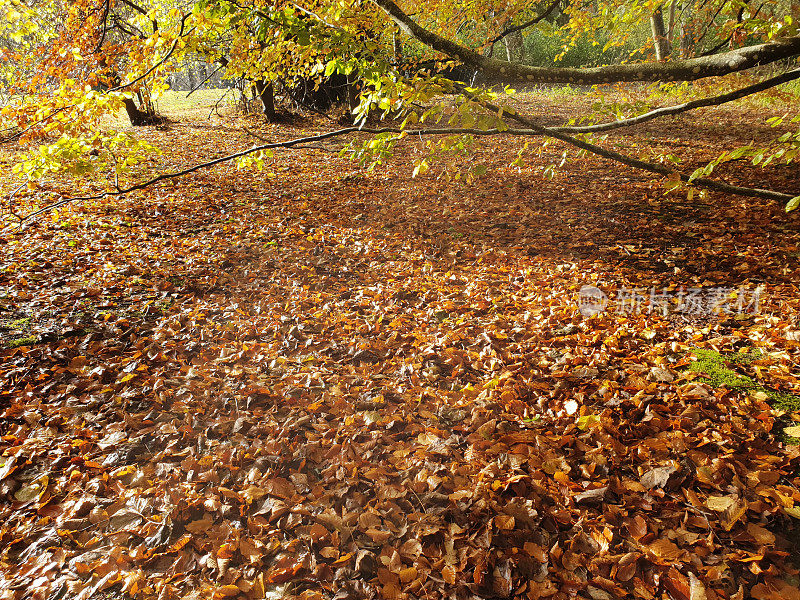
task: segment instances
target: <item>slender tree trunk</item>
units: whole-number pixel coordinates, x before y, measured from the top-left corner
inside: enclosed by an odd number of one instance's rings
[[[523,56],[523,37],[521,31],[517,31],[510,34],[503,39],[506,50],[507,60],[510,62],[518,62],[522,60]]]
[[[566,12],[571,0],[562,0],[562,1],[559,7],[559,13],[555,20],[557,26],[562,27],[566,25],[569,21],[569,14]]]
[[[190,90],[194,90],[196,83],[196,79],[194,73],[193,66],[189,63],[185,63],[185,72],[188,84]]]
[[[678,0],[673,0],[670,4],[669,15],[669,20],[667,32],[667,43],[670,49],[672,48],[674,36],[675,24],[675,19]]]
[[[665,61],[668,57],[670,53],[662,10],[659,6],[651,16],[651,28],[656,56],[657,61]]]
[[[359,101],[358,97],[359,95],[358,84],[357,86],[358,79],[355,72],[346,75],[347,103],[351,112],[357,108]]]
[[[402,42],[400,38],[398,29],[396,25],[392,25],[392,45],[393,59],[396,63],[403,55],[403,51]]]
[[[255,90],[259,98],[262,105],[262,111],[269,121],[274,121],[276,117],[274,101],[274,86],[272,82],[267,82],[263,80],[255,81]]]
[[[688,58],[693,55],[694,51],[693,7],[693,6],[690,2],[683,12],[681,19],[680,46],[681,58]]]

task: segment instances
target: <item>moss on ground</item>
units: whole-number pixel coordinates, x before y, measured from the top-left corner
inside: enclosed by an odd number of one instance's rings
[[[750,377],[737,372],[730,366],[746,366],[761,358],[762,354],[757,350],[750,350],[724,354],[711,350],[696,348],[690,351],[697,357],[696,361],[690,364],[689,370],[703,374],[706,382],[715,387],[724,387],[750,394],[759,392],[765,395],[768,403],[774,408],[788,413],[800,411],[800,396],[773,390]],[[786,436],[786,442],[798,444],[800,439]]]
[[[29,327],[31,323],[31,317],[26,317],[24,318],[16,319],[10,323],[10,329],[20,330],[25,329]]]
[[[8,348],[16,348],[31,345],[37,342],[37,336],[28,336],[26,337],[14,339],[7,341],[6,346]]]

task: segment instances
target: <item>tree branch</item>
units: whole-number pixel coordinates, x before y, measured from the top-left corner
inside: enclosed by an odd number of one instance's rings
[[[648,63],[615,65],[587,68],[534,67],[482,56],[473,50],[460,45],[422,27],[407,15],[391,0],[370,0],[379,7],[406,33],[429,47],[477,68],[485,74],[506,82],[598,84],[627,81],[692,81],[711,76],[719,76],[774,62],[786,58],[800,55],[800,35],[788,37],[761,44],[733,50],[718,55],[685,59],[664,63]]]
[[[662,117],[690,111],[701,107],[716,106],[748,96],[796,79],[800,79],[800,68],[798,68],[749,86],[727,93],[712,97],[694,100],[679,105],[658,108],[640,115],[607,123],[583,126],[566,126],[550,128],[551,130],[566,133],[589,133],[607,131],[639,124]]]
[[[134,10],[134,11],[138,12],[144,16],[148,16],[148,12],[130,0],[121,0],[122,3],[128,6]],[[151,19],[151,23],[154,33],[159,30],[158,23],[156,19]]]
[[[157,183],[173,179],[263,150],[301,146],[352,133],[366,133],[375,135],[387,133],[404,134],[408,136],[468,134],[478,136],[506,135],[523,136],[545,136],[555,138],[599,156],[642,170],[666,176],[676,175],[684,182],[690,181],[690,176],[673,170],[665,166],[636,159],[539,125],[529,118],[512,113],[506,113],[512,119],[526,126],[526,129],[502,129],[440,128],[409,130],[397,127],[387,127],[375,129],[349,127],[321,134],[279,142],[267,143],[242,151],[197,164],[182,170],[162,174],[143,182],[111,192],[105,192],[91,196],[65,198],[21,217],[20,226],[29,220],[74,201],[96,200],[119,196],[149,187]],[[697,178],[691,182],[696,186],[749,197],[756,197],[785,202],[792,200],[794,195],[770,190],[737,186],[705,178]],[[477,99],[483,107],[498,113],[502,108]]]
[[[100,38],[95,47],[92,53],[98,53],[105,40],[106,35],[108,31],[107,22],[109,16],[110,10],[110,0],[104,0],[104,8],[102,20],[103,25]]]
[[[691,180],[691,176],[659,164],[641,160],[610,150],[574,137],[553,128],[543,127],[528,117],[507,110],[479,98],[468,91],[463,92],[495,114],[505,113],[511,119],[530,128],[534,134],[551,137],[557,139],[601,157],[610,159],[637,169],[665,176],[677,176],[681,181],[690,182],[696,186],[748,197],[756,197],[784,202],[794,199],[797,195],[758,188],[752,188],[737,186],[703,177]]]
[[[4,144],[20,138],[27,132],[44,123],[58,114],[66,110],[75,106],[74,104],[66,106],[54,110],[46,116],[38,119],[23,129],[19,130],[4,138],[0,138],[0,144]]]
[[[224,68],[225,68],[226,64],[220,64],[220,66],[213,70],[211,74],[207,75],[200,83],[195,86],[187,93],[185,97],[187,98],[193,93],[199,89],[217,73]]]
[[[560,5],[562,0],[554,0],[546,10],[542,14],[537,16],[522,24],[508,28],[501,33],[489,42],[489,46],[493,48],[496,43],[511,34],[523,30],[536,24],[546,18]]]
[[[221,157],[192,166],[185,169],[169,173],[164,173],[143,182],[111,192],[105,192],[91,196],[73,197],[64,198],[22,217],[22,223],[50,211],[74,201],[99,200],[104,198],[121,196],[134,191],[143,189],[160,182],[177,178],[222,163],[237,159],[259,151],[276,148],[287,148],[302,144],[306,144],[350,133],[359,131],[358,127],[347,128],[313,136],[309,136],[281,142],[268,143],[252,147],[246,150]],[[394,128],[390,130],[373,130],[378,133],[393,132],[400,132],[400,128]]]
[[[123,83],[115,87],[108,89],[107,92],[114,92],[119,91],[134,85],[148,76],[167,61],[176,49],[178,44],[184,33],[185,22],[189,18],[190,14],[185,14],[182,18],[179,32],[168,51],[163,57],[144,73],[131,81]],[[187,34],[194,30],[192,27]]]

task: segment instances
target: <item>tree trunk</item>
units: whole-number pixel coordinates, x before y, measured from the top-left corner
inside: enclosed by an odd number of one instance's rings
[[[399,36],[399,31],[397,27],[393,25],[392,30],[392,43],[393,61],[398,62],[402,56],[404,52],[402,42]]]
[[[677,5],[677,0],[673,0],[670,4],[669,15],[669,20],[666,37],[667,37],[667,45],[671,50],[674,38],[675,21]]]
[[[509,62],[520,62],[523,57],[523,37],[521,31],[515,31],[504,38],[504,42],[506,50],[506,54]]]
[[[193,65],[189,63],[185,63],[185,72],[189,89],[190,90],[194,90],[196,83],[196,79],[194,74]]]
[[[140,109],[132,98],[126,98],[123,100],[126,112],[132,126],[141,126],[151,124],[154,116],[146,111]]]
[[[685,9],[681,17],[680,46],[681,58],[690,58],[694,53],[694,40],[693,13],[693,5],[689,4]]]
[[[670,51],[663,15],[661,8],[659,7],[653,13],[650,20],[654,46],[657,60],[664,61],[668,58]]]
[[[347,101],[348,107],[351,112],[357,108],[359,104],[359,92],[357,83],[358,79],[355,72],[346,75],[347,97]]]
[[[262,111],[269,121],[274,121],[276,117],[274,101],[274,86],[272,82],[267,82],[263,80],[255,81],[255,90],[260,100],[262,107]]]
[[[556,25],[562,27],[566,25],[569,21],[570,17],[567,11],[571,0],[562,0],[562,1],[559,7],[559,13],[555,20]]]

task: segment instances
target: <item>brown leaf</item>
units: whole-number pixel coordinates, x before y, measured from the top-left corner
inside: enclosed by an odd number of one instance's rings
[[[596,488],[579,493],[574,495],[573,498],[576,504],[597,504],[602,503],[608,490],[607,486]]]
[[[642,516],[637,514],[635,517],[627,520],[626,525],[627,528],[632,537],[637,541],[644,537],[648,532],[647,522],[645,520]]]
[[[678,469],[672,465],[668,465],[649,470],[640,477],[640,482],[645,488],[650,489],[657,487],[661,488],[665,488],[670,478]]]
[[[402,569],[398,574],[401,583],[406,584],[417,579],[418,573],[417,569],[413,566],[408,568]]]
[[[445,565],[447,566],[443,567],[441,572],[443,580],[450,585],[454,584],[456,580],[457,572],[454,566],[450,565]]]
[[[513,516],[504,514],[499,514],[494,517],[494,521],[495,525],[499,530],[504,531],[510,531],[514,529],[515,525],[515,519]]]
[[[693,572],[689,572],[689,587],[690,589],[689,600],[707,600],[706,588]]]
[[[773,545],[776,540],[776,536],[768,530],[760,526],[750,522],[747,526],[747,532],[759,545]]]
[[[217,599],[231,598],[240,594],[241,590],[235,585],[224,585],[219,587],[214,590],[214,598]]]
[[[670,565],[686,558],[686,552],[682,550],[675,544],[671,541],[665,538],[661,538],[646,546],[646,550],[651,557],[657,564]]]
[[[674,568],[670,568],[664,576],[664,586],[669,592],[673,600],[691,600],[690,593],[691,595],[689,580],[682,574]]]

